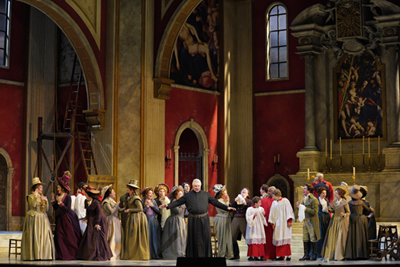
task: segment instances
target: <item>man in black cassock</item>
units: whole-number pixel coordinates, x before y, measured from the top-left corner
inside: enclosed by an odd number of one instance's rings
[[[160,206],[160,208],[165,208],[169,209],[185,204],[189,213],[188,220],[188,231],[186,251],[186,257],[212,257],[211,242],[211,238],[209,217],[208,215],[209,203],[223,210],[235,210],[234,208],[226,206],[213,197],[207,192],[201,190],[201,181],[198,179],[194,179],[192,184],[193,190],[176,200],[167,205],[165,204]]]

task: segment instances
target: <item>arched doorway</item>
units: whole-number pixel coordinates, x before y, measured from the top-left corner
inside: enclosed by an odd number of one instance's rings
[[[194,179],[197,178],[201,180],[203,185],[204,184],[202,172],[202,165],[203,159],[199,149],[198,141],[196,136],[194,132],[190,128],[186,128],[183,132],[180,138],[179,143],[179,184],[182,184],[184,182],[191,184]]]
[[[200,164],[199,173],[200,177],[194,177],[201,180],[203,188],[206,189],[208,188],[208,157],[209,153],[208,142],[204,131],[201,126],[192,119],[184,123],[179,128],[175,137],[174,150],[174,183],[175,185],[179,184],[180,162],[180,141],[181,137],[186,130],[190,130],[192,132],[187,132],[188,137],[183,136],[189,141],[193,139],[192,133],[194,134],[197,140],[198,144],[198,152],[197,157],[201,159]],[[193,155],[194,157],[197,155]]]
[[[12,212],[12,201],[11,197],[12,183],[12,177],[14,169],[12,165],[11,159],[8,153],[2,148],[0,148],[0,231],[4,230],[8,231],[10,229]]]
[[[273,186],[280,190],[282,194],[282,197],[285,197],[291,201],[291,187],[289,181],[283,176],[279,174],[275,174],[274,176],[270,177],[268,181],[267,182],[268,187]]]

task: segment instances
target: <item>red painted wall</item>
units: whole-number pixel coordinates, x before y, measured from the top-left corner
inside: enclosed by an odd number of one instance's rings
[[[210,94],[175,88],[172,88],[169,94],[171,99],[166,100],[165,125],[166,125],[165,140],[165,151],[173,149],[176,133],[182,124],[192,119],[200,125],[204,131],[208,142],[208,147],[210,150],[208,158],[208,192],[214,197],[214,193],[212,190],[213,186],[220,181],[223,177],[218,178],[218,172],[214,171],[211,164],[215,153],[217,153],[218,143],[217,137],[218,135],[218,110],[219,96]],[[165,170],[165,183],[170,187],[174,186],[174,157],[172,154],[171,168]],[[210,210],[210,215],[214,215],[216,210],[212,207]]]

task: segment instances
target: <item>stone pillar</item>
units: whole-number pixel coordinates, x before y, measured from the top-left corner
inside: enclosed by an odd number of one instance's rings
[[[233,40],[230,42],[224,42],[224,61],[225,67],[223,81],[224,79],[225,125],[225,184],[228,180],[236,182],[227,185],[229,190],[233,195],[243,187],[249,187],[252,192],[253,180],[253,105],[252,60],[253,54],[251,45],[249,45],[249,40],[252,40],[252,1],[238,1],[228,0],[223,2],[224,8],[224,40]]]
[[[119,22],[119,47],[115,48],[119,50],[119,61],[116,63],[119,65],[118,78],[118,105],[117,110],[118,114],[116,127],[118,127],[118,143],[116,144],[118,152],[118,164],[117,168],[118,178],[118,192],[120,194],[126,191],[126,185],[130,179],[136,179],[142,182],[141,171],[141,120],[142,68],[141,62],[142,62],[142,0],[119,0],[120,4],[119,8],[120,14],[118,24]],[[140,187],[144,186],[141,182]]]
[[[316,151],[318,150],[316,146],[315,125],[315,90],[314,81],[315,77],[314,72],[314,55],[307,55],[305,58],[305,146],[301,151]]]

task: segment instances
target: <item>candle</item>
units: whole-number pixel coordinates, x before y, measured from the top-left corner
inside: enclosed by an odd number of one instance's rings
[[[327,138],[325,140],[325,156],[327,159],[328,154],[327,150],[328,152]]]
[[[342,156],[342,152],[341,141],[341,137],[339,138],[340,148],[340,156]]]
[[[370,137],[368,137],[368,158],[370,158]]]
[[[280,154],[278,154],[278,164],[280,161]]]
[[[332,139],[330,139],[330,159],[332,159]]]
[[[380,154],[380,136],[378,136],[378,157]]]
[[[218,155],[216,155],[216,163],[218,163]]]
[[[355,167],[353,167],[353,176],[355,176]]]
[[[274,163],[276,163],[276,156],[274,156]]]
[[[307,177],[310,177],[309,170],[309,168],[307,168]]]
[[[362,152],[364,156],[364,136],[363,135],[362,144],[362,150],[363,152]]]
[[[214,154],[213,162],[214,161],[215,163],[216,159],[216,155]]]

